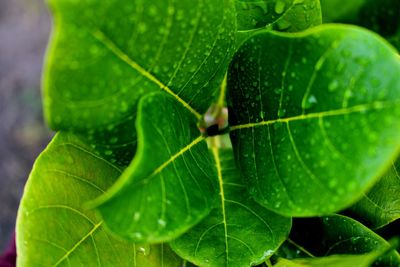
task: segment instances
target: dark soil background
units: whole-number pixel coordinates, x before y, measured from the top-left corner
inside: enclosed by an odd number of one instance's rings
[[[52,135],[43,122],[40,89],[41,72],[43,59],[51,26],[50,17],[43,0],[0,0],[0,252],[4,249],[11,237],[14,230],[17,211],[23,188],[33,163],[35,159],[44,148]]]

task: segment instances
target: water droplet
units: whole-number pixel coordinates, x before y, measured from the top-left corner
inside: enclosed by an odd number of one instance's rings
[[[286,109],[279,109],[278,113],[278,117],[282,117],[285,116],[286,112]]]
[[[134,214],[134,218],[133,216],[134,221],[138,221],[139,220],[141,215],[140,212],[135,212]]]
[[[338,80],[333,80],[328,86],[328,90],[331,92],[333,92],[337,90],[339,86],[339,84]]]
[[[158,221],[158,223],[161,227],[165,227],[166,225],[166,221],[162,219],[158,219],[157,223]]]
[[[282,14],[284,12],[286,4],[284,1],[280,0],[278,0],[275,5],[275,13],[280,14]]]
[[[141,245],[139,246],[138,246],[137,250],[136,248],[137,252],[138,252],[144,255],[144,256],[148,256],[150,253],[150,245]]]
[[[315,96],[314,95],[310,95],[307,100],[302,102],[302,108],[305,109],[309,109],[313,107],[317,102],[317,100]]]

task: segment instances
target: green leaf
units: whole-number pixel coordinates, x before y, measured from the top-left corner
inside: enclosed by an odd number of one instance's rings
[[[130,166],[124,171],[116,184],[103,196],[97,202],[98,208],[109,229],[120,236],[136,242],[153,243],[168,241],[182,234],[201,220],[209,213],[212,208],[218,186],[216,171],[204,137],[197,127],[197,118],[172,97],[162,93],[155,93],[144,97],[140,102],[136,124],[138,135],[138,147],[136,155]]]
[[[354,26],[334,25],[323,25],[301,33],[293,34],[262,32],[249,39],[240,49],[232,62],[228,77],[228,100],[231,135],[236,161],[248,184],[249,190],[256,200],[266,207],[281,214],[291,216],[311,216],[327,214],[343,209],[358,200],[366,190],[370,188],[386,170],[391,161],[395,158],[400,148],[400,81],[398,77],[400,62],[398,55],[384,40],[368,31]]]
[[[266,28],[273,30],[293,32],[299,31],[321,24],[321,15],[320,4],[318,0],[276,0],[272,1],[266,0],[259,0],[255,1],[251,0],[236,0],[237,19],[238,23],[237,27],[239,32],[244,31]]]
[[[336,0],[320,0],[321,7],[322,11],[322,18],[325,23],[329,23],[341,21],[352,21],[357,15],[362,6],[366,3],[367,0],[354,0],[350,1]]]
[[[321,8],[318,0],[255,0],[236,0],[237,24],[238,33],[237,34],[237,48],[243,43],[243,41],[250,37],[256,32],[263,29],[287,32],[297,32],[322,24]]]
[[[386,38],[400,50],[400,2],[397,0],[382,0],[378,1],[374,0],[354,0],[350,1],[332,0],[321,0],[321,3],[323,11],[323,18],[325,22],[329,22],[352,23],[373,30]]]
[[[290,238],[297,244],[315,256],[321,257],[339,254],[364,254],[370,252],[379,250],[382,248],[390,248],[389,243],[369,229],[360,223],[350,218],[339,215],[330,215],[325,217],[309,219],[299,219],[294,221],[293,227]],[[399,266],[400,262],[400,256],[397,252],[393,251],[378,259],[374,266]]]
[[[288,236],[291,226],[291,218],[283,217],[267,210],[252,200],[247,191],[238,171],[235,166],[231,149],[223,150],[213,147],[213,152],[215,164],[218,171],[220,201],[206,218],[186,233],[171,243],[172,248],[177,254],[199,266],[248,266],[260,263],[269,258]]]
[[[320,266],[329,267],[338,267],[336,266],[345,267],[370,267],[373,262],[382,254],[379,250],[365,254],[361,255],[336,255],[318,258],[297,259],[293,260],[279,259],[278,263],[272,266],[279,267],[322,267]]]
[[[105,231],[103,222],[93,211],[83,208],[84,203],[102,194],[116,179],[120,174],[121,170],[112,164],[97,156],[94,151],[75,136],[67,133],[59,133],[45,151],[40,155],[35,164],[25,189],[18,215],[17,228],[17,240],[18,266],[140,266],[156,267],[160,266],[177,267],[183,263],[166,245],[148,246],[141,246],[121,241],[113,237]]]
[[[376,229],[384,226],[400,218],[400,201],[399,197],[400,187],[400,159],[393,163],[390,169],[378,183],[358,202],[349,209],[349,214],[371,228]]]
[[[199,118],[205,112],[216,95],[216,91],[225,74],[235,43],[236,21],[233,0],[157,0],[150,3],[146,0],[123,1],[111,0],[98,1],[92,0],[49,0],[54,17],[55,27],[53,32],[44,75],[44,102],[47,121],[54,130],[70,130],[81,133],[93,141],[102,155],[107,156],[117,150],[111,159],[123,165],[129,162],[134,153],[136,136],[133,128],[138,100],[147,93],[161,90],[173,96],[175,100]]]

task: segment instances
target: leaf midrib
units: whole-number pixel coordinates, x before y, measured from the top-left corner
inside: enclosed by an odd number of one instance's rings
[[[270,120],[251,123],[234,125],[230,127],[230,131],[233,131],[243,129],[269,125],[277,123],[286,123],[294,121],[298,121],[310,119],[329,117],[365,112],[371,110],[377,110],[389,108],[400,105],[400,101],[399,100],[395,101],[378,101],[367,104],[362,104],[353,106],[348,108],[344,108],[326,111],[305,114],[301,114],[301,115],[284,118],[279,118],[274,120]]]
[[[61,263],[66,259],[67,259],[69,255],[73,252],[87,239],[92,236],[97,229],[102,225],[103,221],[102,221],[92,227],[91,231],[90,231],[83,237],[70,249],[52,266],[57,266]]]
[[[95,38],[100,42],[110,51],[118,58],[125,63],[138,72],[143,76],[160,87],[160,89],[171,95],[174,99],[180,103],[194,115],[195,115],[197,119],[201,119],[201,114],[197,111],[188,103],[175,93],[171,89],[152,74],[135,61],[125,53],[110,39],[99,29],[94,30],[90,32],[93,36]]]
[[[225,206],[225,201],[224,186],[223,182],[222,171],[221,162],[219,154],[219,148],[214,146],[212,149],[213,154],[217,171],[218,180],[219,184],[220,191],[221,207],[221,211],[223,219],[222,223],[223,223],[224,228],[225,242],[226,264],[228,267],[229,257],[228,234],[227,227],[226,215]]]

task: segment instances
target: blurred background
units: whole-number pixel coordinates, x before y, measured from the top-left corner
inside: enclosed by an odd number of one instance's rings
[[[16,216],[20,198],[22,194],[25,183],[35,159],[45,147],[52,136],[43,121],[42,114],[40,86],[41,72],[45,50],[51,26],[50,16],[43,0],[0,0],[0,252],[6,247],[14,231]]]

